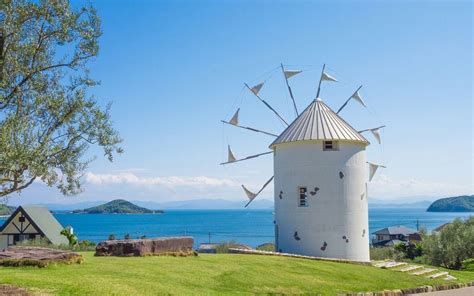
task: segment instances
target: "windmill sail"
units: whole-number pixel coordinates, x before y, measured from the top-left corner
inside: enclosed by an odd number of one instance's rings
[[[258,95],[258,93],[262,87],[264,83],[261,83],[251,88],[247,85],[249,84],[244,83],[244,84],[260,101],[269,109],[284,123],[288,126],[289,125],[281,115],[269,104]]]
[[[246,207],[264,190],[269,183],[273,180],[274,176],[272,176],[262,187],[257,193],[254,193],[249,190],[243,185],[241,185],[244,190],[246,194],[249,199],[249,202],[244,206]]]
[[[250,201],[252,201],[257,195],[257,194],[252,192],[249,190],[243,185],[241,185],[243,189]]]
[[[255,95],[259,95],[258,94],[263,86],[264,84],[264,82],[260,83],[252,87],[251,90]]]
[[[237,109],[237,110],[231,119],[230,119],[229,123],[233,125],[238,125],[239,123],[239,114],[240,108]]]
[[[235,162],[236,160],[236,158],[233,153],[230,147],[230,145],[228,145],[228,160],[229,164],[231,162]]]
[[[359,102],[359,103],[365,107],[366,107],[366,105],[361,96],[358,90],[350,97],[352,98]]]
[[[369,182],[371,181],[374,176],[376,172],[379,167],[385,168],[385,166],[381,165],[375,164],[368,162],[369,166]]]
[[[326,81],[330,81],[337,82],[338,80],[330,75],[324,72],[322,72],[321,79],[321,80]]]
[[[302,70],[284,70],[284,74],[286,79],[290,78],[302,72]]]
[[[381,138],[380,129],[385,127],[385,125],[374,128],[357,131],[360,133],[370,131],[376,139],[379,144],[381,144]]]
[[[228,159],[230,159],[226,162],[220,164],[223,165],[224,165],[232,163],[237,162],[243,161],[259,157],[265,155],[273,153],[273,151],[270,151],[253,155],[245,157],[246,158],[237,159],[235,158],[230,149],[230,147],[228,147]]]
[[[370,130],[373,135],[376,139],[379,144],[381,144],[381,137],[380,133],[379,128],[375,128],[377,129],[372,129]]]

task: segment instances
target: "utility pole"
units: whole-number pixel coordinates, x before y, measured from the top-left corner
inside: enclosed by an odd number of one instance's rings
[[[211,232],[208,232],[208,242],[210,245],[211,241]]]

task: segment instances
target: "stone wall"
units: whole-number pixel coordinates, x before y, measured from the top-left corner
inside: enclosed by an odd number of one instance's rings
[[[136,256],[159,255],[169,254],[172,255],[180,255],[185,256],[194,254],[193,247],[194,241],[192,237],[167,237],[165,238],[137,239],[123,240],[109,240],[99,243],[96,248],[95,256]]]

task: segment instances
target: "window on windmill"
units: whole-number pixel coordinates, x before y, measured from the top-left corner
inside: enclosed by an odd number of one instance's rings
[[[336,141],[324,141],[323,144],[323,150],[326,151],[336,151],[338,150],[338,146]]]
[[[25,222],[25,217],[24,216],[20,216],[19,218],[19,222]]]
[[[308,205],[307,192],[307,188],[305,187],[299,187],[299,191],[298,206],[301,207],[307,207]]]

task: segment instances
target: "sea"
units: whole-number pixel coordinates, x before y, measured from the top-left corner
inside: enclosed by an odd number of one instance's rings
[[[149,238],[168,236],[193,236],[196,248],[202,243],[215,243],[232,241],[254,247],[264,243],[273,242],[274,236],[273,214],[272,210],[167,210],[162,214],[83,214],[55,213],[54,215],[63,226],[71,225],[80,240],[89,240],[97,243],[106,239],[112,234],[118,239],[128,234],[133,238],[145,236]],[[369,229],[370,233],[389,226],[396,226],[400,225],[415,229],[423,227],[429,231],[444,223],[449,222],[458,217],[466,218],[474,213],[448,213],[426,212],[426,208],[370,208],[369,213]]]

